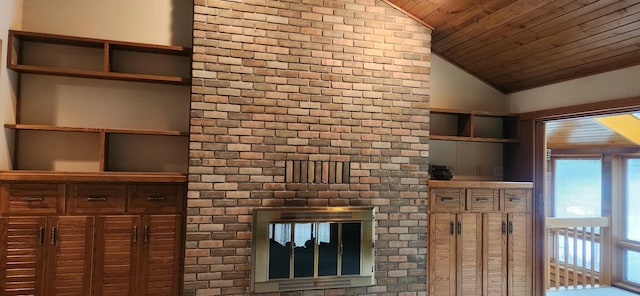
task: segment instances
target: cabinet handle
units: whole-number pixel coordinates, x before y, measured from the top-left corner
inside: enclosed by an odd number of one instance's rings
[[[513,232],[513,222],[511,221],[509,221],[509,234],[512,234]]]
[[[38,202],[43,203],[44,201],[44,197],[24,197],[21,199],[25,202],[31,203],[32,202]]]
[[[450,202],[454,201],[454,198],[450,197],[441,197],[440,200],[442,202]]]
[[[458,228],[458,235],[461,235],[462,233],[462,225],[460,221],[459,220],[457,224]]]
[[[502,233],[503,235],[506,234],[507,230],[506,227],[506,222],[504,221],[502,221]]]
[[[487,198],[476,198],[475,201],[480,202],[487,202],[490,200]]]
[[[133,226],[132,235],[132,239],[133,243],[137,243],[138,235],[138,226]]]
[[[88,197],[87,200],[88,201],[92,202],[105,201],[107,200],[107,197]]]
[[[517,197],[513,197],[509,198],[509,201],[513,202],[516,201],[521,201],[521,198]]]
[[[454,235],[454,222],[450,222],[450,234],[453,235]]]
[[[45,229],[44,227],[40,227],[39,232],[38,244],[41,246],[44,245],[45,235]]]
[[[144,228],[144,243],[148,243],[150,239],[150,226],[148,225],[147,224]]]
[[[148,199],[146,200],[151,201],[165,201],[167,199],[166,196],[150,196],[146,198]]]
[[[50,243],[51,245],[55,245],[56,244],[57,234],[57,229],[56,227],[52,227],[51,230],[51,238]]]

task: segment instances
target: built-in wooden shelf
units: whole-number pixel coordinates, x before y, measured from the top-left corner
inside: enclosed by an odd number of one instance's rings
[[[10,171],[0,171],[0,180],[7,181],[39,181],[62,182],[147,182],[170,183],[183,183],[187,181],[187,174],[173,173],[129,172],[69,172],[47,171],[23,170],[14,170]]]
[[[431,118],[430,140],[456,141],[498,143],[518,143],[517,130],[518,117],[516,114],[495,112],[475,111],[467,111],[451,109],[435,108],[430,108]]]
[[[183,174],[187,171],[188,153],[188,131],[167,130],[165,126],[181,126],[169,111],[159,114],[172,116],[155,118],[142,127],[151,129],[139,129],[138,119],[144,121],[143,104],[153,104],[153,94],[168,90],[169,96],[160,96],[159,102],[173,100],[173,96],[188,104],[188,88],[191,82],[191,48],[186,47],[150,44],[11,30],[8,37],[7,67],[17,72],[21,79],[17,90],[18,112],[14,123],[4,124],[5,128],[14,130],[15,143],[12,155],[16,174],[8,173],[0,174],[0,178],[34,178],[38,180],[84,179],[101,181],[110,180],[119,181],[131,179],[137,181],[164,179],[187,182]],[[47,93],[23,91],[37,89],[48,83],[55,86],[63,83],[70,85],[71,91],[52,95],[53,105],[60,100],[67,104],[81,95],[86,96],[88,90],[99,92],[103,88],[121,90],[124,96],[113,99],[119,103],[107,104],[111,97],[99,94],[91,98],[96,104],[87,104],[89,114],[116,112],[126,112],[131,115],[116,124],[110,124],[100,120],[93,121],[92,115],[82,116],[83,108],[70,108],[62,115],[33,103],[38,100],[48,101]],[[75,116],[73,112],[78,112],[77,119],[72,120],[72,126],[57,126],[54,121],[39,120],[59,116]],[[133,109],[127,110],[126,99],[136,100],[140,96],[144,103],[132,102]],[[129,84],[105,82],[107,80],[142,82],[147,84]],[[61,81],[48,76],[72,77]],[[88,81],[74,78],[89,78],[93,81]],[[123,116],[112,119],[117,122]],[[121,95],[111,91],[110,95]],[[185,124],[189,121],[185,115]]]
[[[180,131],[172,131],[150,130],[128,129],[97,128],[77,127],[64,127],[45,125],[19,124],[5,124],[5,128],[20,130],[48,131],[69,132],[92,133],[117,134],[147,135],[172,136],[187,136],[188,133]]]
[[[10,69],[24,73],[63,76],[86,78],[90,78],[128,81],[147,82],[173,84],[189,85],[191,81],[186,78],[171,76],[136,74],[94,71],[75,69],[67,69],[43,66],[21,65],[9,65]]]
[[[175,57],[189,59],[191,54],[191,49],[186,47],[147,44],[78,37],[10,30],[9,30],[7,63],[8,68],[24,73],[103,79],[187,85],[192,82],[188,74],[184,76],[147,73],[142,73],[122,71],[118,69],[118,53],[149,54],[155,54],[167,57]],[[100,69],[91,69],[76,65],[73,67],[42,64],[36,64],[23,58],[24,43],[59,45],[79,48],[96,49],[101,51],[100,61],[95,62],[101,65]]]

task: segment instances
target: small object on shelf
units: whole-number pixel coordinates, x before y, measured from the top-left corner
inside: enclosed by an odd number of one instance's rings
[[[429,171],[431,178],[431,179],[438,180],[451,180],[453,176],[451,172],[447,166],[439,165],[430,165]]]

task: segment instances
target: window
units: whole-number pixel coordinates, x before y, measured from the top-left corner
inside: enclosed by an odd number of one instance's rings
[[[626,158],[624,164],[625,186],[623,204],[623,215],[622,219],[623,231],[622,239],[619,244],[622,251],[622,275],[623,281],[633,285],[640,286],[640,228],[637,226],[640,225],[640,197],[640,158]]]
[[[552,194],[553,198],[550,211],[554,218],[573,218],[574,222],[579,221],[588,222],[584,219],[602,217],[602,162],[600,157],[558,156],[553,156],[551,166]],[[570,268],[580,268],[600,272],[601,246],[600,227],[577,226],[580,224],[555,231],[552,241],[552,258],[558,262],[568,263]]]
[[[553,162],[553,199],[552,216],[560,218],[576,218],[601,217],[601,179],[602,167],[600,158],[555,158]]]
[[[254,210],[254,234],[253,249],[254,259],[252,284],[254,292],[263,292],[364,286],[373,285],[373,263],[373,208],[352,207],[354,208],[310,208],[258,209]]]

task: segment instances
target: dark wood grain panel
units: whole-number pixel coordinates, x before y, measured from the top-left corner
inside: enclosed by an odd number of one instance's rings
[[[100,183],[79,183],[69,185],[68,209],[70,213],[90,213],[94,214],[103,213],[124,213],[125,203],[126,188],[124,184]]]
[[[45,276],[45,280],[47,287],[47,291],[52,291],[54,295],[66,296],[85,295],[90,295],[91,268],[93,247],[93,218],[81,216],[62,216],[50,219],[48,228],[49,232],[47,256],[47,273]]]
[[[11,217],[7,218],[0,218],[2,239],[0,252],[3,256],[0,260],[3,275],[0,279],[1,294],[9,296],[16,295],[41,295],[43,292],[43,283],[45,250],[44,246],[45,240],[45,236],[46,218],[40,217]]]
[[[94,286],[93,290],[95,295],[111,295],[115,296],[126,295],[132,295],[135,287],[135,268],[137,257],[137,248],[140,241],[139,222],[139,218],[136,216],[120,215],[122,216],[102,216],[96,218],[96,226],[95,230],[96,234],[95,269],[95,275],[93,279]]]
[[[539,32],[533,32],[528,39],[513,41],[520,46],[507,45],[499,47],[492,47],[493,51],[487,52],[482,55],[473,57],[473,61],[470,57],[460,58],[459,61],[469,65],[468,68],[473,69],[483,69],[499,63],[518,63],[521,59],[526,59],[531,55],[546,50],[552,49],[557,46],[586,38],[590,35],[601,33],[625,24],[637,21],[637,16],[634,16],[638,11],[640,4],[630,6],[621,4],[607,6],[566,22],[561,25],[556,25],[555,27],[539,28]]]
[[[637,18],[639,2],[635,1],[601,0],[558,1],[500,0],[475,1],[463,0],[442,1],[420,0],[386,0],[410,15],[433,27],[432,44],[433,52],[502,91],[506,93],[527,89],[623,68],[640,64],[640,60],[633,46],[640,34],[640,22]]]
[[[8,192],[8,196],[2,198],[7,198],[8,210],[9,213],[40,214],[55,214],[58,210],[59,199],[64,197],[64,185],[53,183],[15,183],[6,185],[4,185],[9,187]]]
[[[534,10],[518,19],[508,23],[507,25],[499,26],[493,30],[482,32],[477,37],[480,42],[467,42],[458,46],[453,47],[447,50],[447,58],[463,61],[463,58],[477,56],[488,51],[487,47],[496,48],[500,46],[507,46],[519,41],[513,41],[509,42],[504,39],[515,38],[529,34],[537,34],[534,30],[537,26],[549,26],[549,22],[557,22],[568,17],[567,14],[573,13],[577,10],[585,7],[596,0],[589,0],[589,2],[569,0],[561,0],[559,1],[549,1],[547,5],[539,9]],[[503,42],[499,46],[498,42]]]
[[[139,286],[141,295],[177,295],[179,290],[180,274],[181,267],[180,262],[182,230],[182,218],[177,215],[153,215],[143,217],[142,223],[143,227],[143,249],[140,255],[144,259],[139,266],[144,269],[138,273],[143,284]]]
[[[129,186],[128,211],[135,213],[153,213],[157,214],[164,213],[182,213],[184,197],[184,187],[180,184],[136,184]]]

